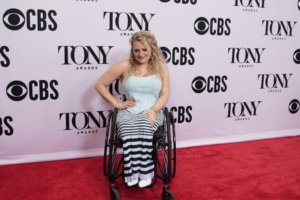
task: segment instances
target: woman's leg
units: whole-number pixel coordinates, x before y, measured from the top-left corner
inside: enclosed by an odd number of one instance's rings
[[[150,180],[150,184],[154,174],[154,165],[152,156],[153,148],[153,135],[156,130],[163,122],[163,116],[161,112],[157,116],[157,120],[155,125],[151,126],[146,115],[141,114],[133,114],[126,111],[120,111],[117,118],[118,130],[121,135],[123,142],[124,164],[124,174],[126,183],[137,183],[137,180]]]

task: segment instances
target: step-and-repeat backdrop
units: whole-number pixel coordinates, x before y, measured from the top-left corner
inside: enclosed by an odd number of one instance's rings
[[[174,114],[176,122],[177,143],[179,147],[242,141],[296,135],[300,135],[300,0],[283,1],[279,0],[154,0],[150,1],[130,0],[12,0],[0,2],[0,164],[8,164],[96,156],[103,154],[104,139],[109,107],[94,90],[96,79],[116,61],[128,58],[130,48],[129,39],[134,32],[141,30],[154,32],[159,44],[168,64],[171,78],[171,95],[167,106]],[[120,82],[115,82],[108,89],[121,101],[124,95]]]

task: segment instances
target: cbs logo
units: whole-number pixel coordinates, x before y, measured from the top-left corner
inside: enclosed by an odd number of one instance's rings
[[[227,18],[228,19],[218,18],[212,18],[209,20],[203,17],[200,17],[196,19],[194,23],[194,29],[197,34],[202,35],[206,35],[204,34],[209,33],[212,35],[218,35],[218,36],[222,35],[226,35],[226,36],[230,35],[230,31],[231,32],[229,24],[231,23],[231,20]]]
[[[59,94],[57,89],[56,86],[58,86],[58,82],[55,80],[48,81],[44,80],[41,80],[37,81],[33,80],[26,84],[20,81],[16,80],[11,82],[7,85],[6,91],[7,95],[11,100],[16,101],[20,101],[26,98],[28,94],[30,99],[34,101],[37,100],[45,100],[49,99],[49,98],[54,100],[58,98]]]
[[[187,64],[192,65],[195,63],[195,59],[194,56],[195,50],[193,47],[189,48],[183,47],[175,47],[171,49],[166,47],[160,47],[160,49],[167,63],[171,63],[174,65],[185,65]]]
[[[201,76],[198,76],[193,79],[192,84],[191,86],[193,91],[196,93],[201,93],[207,90],[207,92],[211,93],[224,92],[227,90],[227,86],[226,82],[227,80],[227,76],[210,76],[207,78],[205,78]]]
[[[13,8],[6,11],[3,16],[3,22],[6,27],[11,30],[15,31],[19,30],[25,26],[26,24],[27,29],[31,31],[37,30],[39,31],[43,31],[48,29],[51,31],[55,31],[57,28],[57,24],[54,18],[57,14],[56,11],[52,10],[47,11],[40,9],[36,10],[30,9],[23,13],[23,12],[17,9]]]

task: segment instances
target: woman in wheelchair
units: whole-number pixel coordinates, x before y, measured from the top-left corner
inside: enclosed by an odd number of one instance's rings
[[[152,157],[153,149],[153,136],[158,127],[162,125],[164,116],[162,110],[168,101],[169,95],[169,76],[168,69],[157,43],[155,36],[149,32],[141,31],[134,34],[130,40],[131,47],[130,58],[119,62],[110,67],[98,80],[96,85],[96,89],[101,96],[113,107],[118,109],[116,121],[117,127],[123,143],[124,179],[128,186],[137,185],[142,188],[150,185],[154,176],[154,162]],[[121,79],[125,92],[126,100],[122,102],[117,100],[107,89],[110,84],[117,79]]]

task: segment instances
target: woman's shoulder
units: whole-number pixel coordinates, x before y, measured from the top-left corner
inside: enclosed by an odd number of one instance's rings
[[[129,60],[122,60],[112,65],[112,70],[118,73],[119,74],[119,78],[122,80],[127,71],[128,71],[130,64]]]
[[[122,60],[114,64],[115,65],[120,66],[118,67],[128,68],[129,66],[129,60],[128,59],[126,60]]]
[[[128,72],[128,69],[130,65],[130,64],[129,60],[122,60],[118,62],[114,64],[113,63],[113,68],[115,68],[119,71],[123,73],[122,74],[126,72],[127,70]]]
[[[117,62],[112,65],[112,68],[114,68],[118,70],[119,71],[123,71],[121,72],[127,71],[127,70],[129,67],[129,60],[122,60],[118,62]]]

